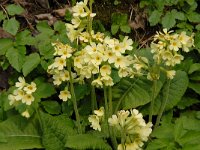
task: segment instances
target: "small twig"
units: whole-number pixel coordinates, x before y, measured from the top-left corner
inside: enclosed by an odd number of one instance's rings
[[[8,13],[7,12],[5,8],[1,5],[0,5],[4,12],[5,12],[7,19],[9,19]]]

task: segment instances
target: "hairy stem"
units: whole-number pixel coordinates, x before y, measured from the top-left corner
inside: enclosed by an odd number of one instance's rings
[[[155,94],[156,90],[157,80],[154,80],[153,82],[152,91],[151,100],[150,109],[149,118],[149,122],[152,122],[153,111],[155,100]]]
[[[95,88],[92,84],[91,87],[91,105],[92,113],[96,108],[97,110],[97,104],[96,97]],[[94,76],[92,76],[91,82],[91,84],[94,79]]]
[[[82,133],[82,129],[80,121],[80,116],[78,110],[76,98],[74,90],[73,79],[71,69],[71,63],[72,62],[68,61],[67,65],[69,73],[70,79],[70,91],[72,96],[71,97],[73,104],[74,109],[77,122],[78,128],[78,132],[81,133]]]
[[[108,93],[109,107],[109,117],[113,114],[113,110],[112,101],[112,87],[110,85],[108,88]]]
[[[165,94],[166,94],[166,96],[163,102],[159,111],[159,113],[156,120],[155,127],[156,128],[159,124],[164,111],[167,103],[168,102],[169,90],[170,85],[171,81],[172,80],[167,80],[167,81],[166,85],[167,83],[166,87],[167,85],[166,89],[167,87],[166,91],[167,90]]]
[[[106,86],[103,87],[104,91],[104,95],[105,107],[105,111],[106,121],[108,118],[108,101],[107,90]]]

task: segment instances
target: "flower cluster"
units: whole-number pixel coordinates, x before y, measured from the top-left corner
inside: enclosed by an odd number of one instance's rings
[[[118,145],[118,150],[139,150],[143,146],[143,142],[147,141],[148,139],[148,137],[152,131],[151,126],[152,128],[152,123],[150,122],[146,124],[144,119],[143,118],[142,114],[137,111],[139,110],[133,109],[129,111],[121,110],[122,111],[118,111],[117,115],[112,115],[112,117],[108,119],[109,125],[116,128],[117,130],[121,132],[121,135],[124,141],[125,142]]]
[[[100,124],[104,119],[104,107],[102,107],[98,110],[94,110],[94,115],[90,115],[88,119],[91,124],[91,127],[95,130],[101,131],[101,127]]]
[[[88,42],[90,38],[90,34],[87,32],[83,31],[86,27],[89,19],[90,21],[96,14],[91,12],[89,8],[87,7],[88,1],[89,0],[84,0],[84,2],[77,2],[77,3],[72,9],[73,16],[72,21],[71,19],[72,24],[66,24],[67,30],[67,35],[71,41],[72,42],[78,39],[85,42]],[[101,36],[100,34],[99,36]]]
[[[35,99],[33,95],[33,94],[36,90],[37,88],[35,83],[33,82],[29,83],[31,84],[26,83],[25,79],[23,77],[19,77],[18,80],[20,81],[16,82],[15,87],[18,88],[14,90],[13,93],[8,95],[8,99],[10,100],[9,104],[12,105],[17,106],[22,103],[23,104],[30,106],[34,100]],[[30,117],[29,113],[27,110],[23,112],[22,115],[28,118],[29,117]]]
[[[187,36],[185,31],[184,33],[184,31],[179,34],[176,33],[172,34],[171,35],[172,31],[169,31],[168,33],[167,29],[163,29],[163,33],[161,32],[157,32],[157,33],[154,37],[154,39],[152,43],[151,44],[151,54],[152,52],[154,56],[153,57],[155,61],[158,65],[162,64],[167,67],[172,67],[176,65],[176,64],[180,64],[181,62],[184,58],[180,53],[181,50],[185,52],[189,52],[189,50],[194,44],[193,33],[191,36]],[[171,79],[173,79],[175,72],[174,70],[167,70],[169,69],[165,70],[168,78]],[[152,77],[149,73],[148,78],[151,79],[152,79]]]
[[[55,58],[54,62],[50,65],[49,64],[47,72],[52,75],[53,75],[53,80],[54,78],[53,84],[55,85],[59,85],[63,82],[65,81],[69,81],[70,78],[69,71],[64,68],[67,66],[66,59],[71,57],[73,52],[75,51],[72,47],[67,44],[64,44],[60,42],[56,42],[52,44],[54,46],[55,52],[54,54]]]
[[[90,78],[94,75],[98,76],[97,77],[96,79],[92,81],[92,85],[96,86],[97,87],[103,87],[103,85],[107,86],[111,86],[114,84],[111,75],[112,71],[112,67],[119,71],[118,72],[119,77],[121,77],[134,76],[134,72],[131,66],[133,63],[133,57],[125,54],[126,50],[132,50],[132,47],[133,41],[127,37],[124,38],[122,42],[115,38],[111,39],[110,37],[104,37],[106,38],[102,38],[102,42],[98,41],[97,43],[93,38],[94,42],[90,42],[87,46],[80,51],[74,59],[74,68],[79,76],[79,77],[82,81],[85,78]]]

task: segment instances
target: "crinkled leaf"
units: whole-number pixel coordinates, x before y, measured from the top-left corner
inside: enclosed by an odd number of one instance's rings
[[[188,131],[185,135],[184,133],[184,137],[183,135],[178,141],[180,145],[181,144],[182,147],[185,147],[185,145],[191,145],[195,144],[199,145],[200,133],[200,131]]]
[[[123,25],[121,26],[120,27],[121,31],[125,33],[130,33],[131,31],[131,27],[130,29],[129,25]]]
[[[33,81],[36,83],[37,87],[37,89],[35,93],[34,94],[38,99],[50,97],[52,95],[56,93],[56,91],[53,85],[49,83],[45,82],[43,78],[38,78]]]
[[[43,147],[41,143],[41,137],[38,130],[38,124],[37,122],[33,122],[33,118],[30,120],[28,120],[18,115],[17,116],[13,116],[11,117],[7,120],[0,123],[0,149],[4,150],[23,149],[44,148]]]
[[[50,114],[59,114],[61,112],[61,108],[60,104],[56,101],[42,101],[41,103],[46,111]]]
[[[183,97],[181,101],[177,104],[177,107],[180,109],[185,109],[185,108],[193,105],[194,104],[200,103],[200,101],[197,99],[189,97]]]
[[[7,58],[12,67],[14,68],[19,72],[20,72],[22,67],[24,63],[25,57],[25,53],[24,55],[23,49],[21,49],[11,48],[7,50],[6,55]]]
[[[151,135],[154,137],[161,139],[166,139],[164,138],[169,139],[173,140],[174,136],[173,132],[174,134],[174,125],[170,123],[165,123],[167,124],[163,124],[163,125],[156,128]],[[169,134],[170,133],[172,134]]]
[[[191,65],[189,70],[188,73],[189,74],[191,74],[196,71],[200,71],[200,63],[195,63]]]
[[[199,150],[200,148],[200,144],[187,144],[189,145],[184,145],[183,150]]]
[[[163,28],[165,28],[169,29],[175,26],[176,22],[174,14],[170,12],[167,12],[163,18],[162,17],[162,22]]]
[[[162,12],[158,10],[154,10],[151,14],[148,20],[149,20],[151,26],[153,26],[159,23],[161,15],[162,15]]]
[[[3,22],[3,29],[9,33],[13,35],[17,35],[16,34],[20,26],[19,22],[14,18],[10,18],[12,19],[6,20]]]
[[[167,92],[167,85],[164,86],[163,91],[163,101],[167,96],[168,98],[168,100],[166,106],[166,110],[168,110],[172,108],[177,105],[178,102],[180,101],[186,90],[188,85],[188,78],[187,74],[183,71],[177,71],[175,76],[173,80],[171,80],[169,88],[169,92]]]
[[[22,14],[25,10],[19,5],[11,4],[12,5],[8,5],[6,8],[7,11],[9,15],[13,16],[14,15],[18,15]]]
[[[122,101],[123,108],[126,109],[134,108],[145,104],[149,102],[150,100],[150,96],[148,92],[145,88],[145,87],[150,89],[149,84],[145,83],[145,81],[139,80],[130,80],[124,79],[119,82],[118,86],[113,89],[113,96],[114,98]]]
[[[23,75],[26,76],[34,69],[37,67],[40,62],[40,57],[38,53],[33,53],[28,56],[26,56],[26,59],[24,64],[22,68]]]
[[[118,31],[119,29],[119,25],[115,24],[112,24],[111,28],[111,32],[114,36]]]
[[[200,83],[197,82],[193,83],[195,82],[190,82],[188,87],[197,93],[200,94]]]
[[[84,84],[80,85],[82,84],[78,84],[76,85],[75,85],[74,89],[75,91],[76,99],[79,100],[83,98],[84,96],[89,94],[90,92],[90,87],[86,84]]]
[[[4,20],[6,17],[3,12],[4,11],[0,11],[0,21]]]
[[[190,12],[187,16],[187,17],[190,22],[199,23],[200,21],[200,14],[196,12]]]
[[[35,38],[31,36],[31,32],[27,30],[24,30],[24,31],[17,33],[16,37],[16,41],[18,45],[34,45],[36,40]]]
[[[68,135],[72,135],[75,133],[73,129],[73,126],[72,121],[65,116],[62,116],[54,117],[48,114],[41,112],[40,112],[42,124],[43,129],[42,142],[46,150],[64,150],[66,140]]]
[[[44,33],[49,36],[54,34],[54,32],[51,27],[50,27],[46,21],[43,21],[37,24],[37,26],[38,31],[40,31],[42,33]]]
[[[179,12],[175,9],[174,8],[171,12],[175,17],[175,19],[181,20],[185,20],[186,19],[184,13],[183,12]]]
[[[66,142],[65,147],[71,148],[74,149],[95,149],[110,150],[112,149],[104,140],[91,134],[76,134],[78,135],[73,135],[68,137]]]
[[[200,32],[197,32],[195,35],[194,41],[195,47],[199,52],[200,54]]]
[[[13,41],[11,39],[3,38],[1,39],[0,40],[0,46],[1,44],[0,49],[0,55],[5,55],[6,51],[13,46]]]
[[[152,141],[147,145],[147,146],[146,150],[156,150],[167,149],[167,147],[171,144],[171,140],[169,139],[156,139]]]

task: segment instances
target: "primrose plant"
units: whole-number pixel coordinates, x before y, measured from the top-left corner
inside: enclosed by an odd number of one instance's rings
[[[53,84],[58,87],[62,88],[58,97],[63,101],[72,101],[75,114],[78,133],[81,134],[85,132],[78,109],[78,106],[75,91],[75,84],[89,84],[91,87],[91,109],[94,114],[88,116],[88,120],[91,127],[99,132],[108,133],[114,149],[123,150],[137,150],[141,149],[152,131],[152,110],[154,103],[154,96],[152,96],[151,103],[151,108],[149,118],[149,123],[146,123],[141,113],[136,109],[126,110],[119,110],[114,114],[112,101],[112,88],[115,84],[113,74],[117,71],[117,77],[122,78],[126,77],[133,78],[147,74],[147,79],[152,80],[155,86],[160,76],[160,71],[164,71],[168,79],[171,80],[175,75],[175,71],[172,67],[180,63],[183,58],[179,51],[189,52],[189,48],[193,46],[193,35],[187,36],[185,32],[171,34],[172,32],[168,32],[164,29],[164,33],[159,32],[155,35],[152,43],[151,44],[151,52],[153,53],[154,65],[150,64],[148,58],[134,55],[134,56],[128,54],[128,52],[132,50],[133,41],[127,35],[121,40],[107,36],[104,33],[96,32],[92,29],[92,24],[93,18],[96,14],[92,12],[92,8],[93,0],[84,0],[84,2],[78,2],[72,9],[72,13],[73,17],[70,23],[66,23],[67,32],[67,36],[70,42],[66,43],[61,43],[59,40],[52,43],[55,50],[53,63],[48,66],[47,73],[51,75],[53,79]],[[19,105],[25,105],[24,110],[19,112],[24,116],[28,118],[30,117],[31,108],[32,104],[36,103],[33,95],[37,88],[35,83],[31,81],[31,84],[26,83],[24,78],[20,76],[19,80],[16,84],[16,88],[13,93],[9,95],[10,105],[14,105],[17,109]],[[103,89],[104,95],[104,102],[98,104],[96,98],[96,88]],[[158,120],[162,115],[163,109],[158,117]],[[155,88],[152,92],[155,93]]]

